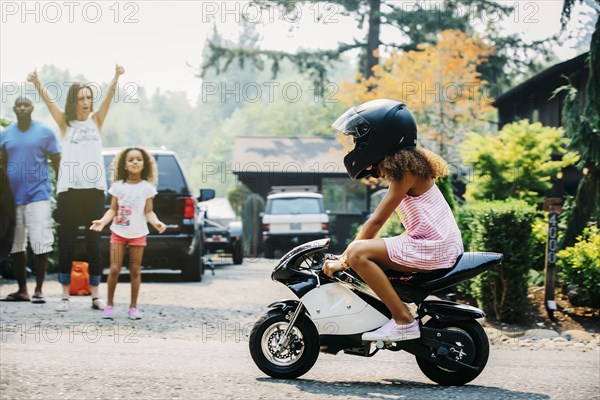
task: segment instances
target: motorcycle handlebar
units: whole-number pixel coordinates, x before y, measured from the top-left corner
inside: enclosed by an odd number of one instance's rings
[[[338,280],[343,280],[344,274],[344,272],[342,271],[338,271],[333,274],[335,278],[340,279]]]

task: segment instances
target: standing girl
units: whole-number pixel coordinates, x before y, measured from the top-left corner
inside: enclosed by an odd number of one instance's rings
[[[390,180],[388,192],[339,260],[326,262],[322,270],[330,277],[337,271],[352,268],[380,298],[391,312],[392,318],[377,330],[362,334],[363,341],[391,341],[412,340],[420,337],[420,327],[394,289],[382,268],[405,272],[419,272],[424,273],[453,266],[458,256],[463,253],[462,237],[450,208],[434,181],[437,178],[447,175],[449,168],[443,159],[430,151],[417,147],[417,128],[415,120],[405,104],[390,100],[383,99],[371,101],[349,110],[332,125],[344,134],[354,136],[355,148],[345,156],[344,163],[349,174],[354,179],[370,176],[384,177]],[[406,233],[402,235],[381,239],[375,237],[391,214],[398,209],[401,214]]]
[[[141,316],[137,308],[137,301],[141,280],[141,264],[143,252],[146,245],[146,237],[149,232],[147,222],[151,224],[159,233],[163,233],[167,226],[158,219],[153,210],[153,198],[156,194],[157,167],[154,158],[141,148],[133,147],[122,150],[115,158],[113,165],[113,183],[108,192],[112,195],[111,206],[100,220],[93,220],[89,230],[100,232],[111,220],[111,250],[110,254],[111,260],[108,278],[108,303],[103,312],[103,318],[113,319],[114,313],[114,295],[121,269],[126,246],[129,246],[129,269],[131,285],[131,297],[128,314],[130,319],[140,319]]]
[[[125,71],[122,66],[116,65],[113,79],[109,85],[107,93],[98,110],[92,114],[94,107],[93,92],[89,84],[73,83],[69,88],[64,111],[59,108],[40,80],[36,71],[29,74],[28,81],[33,83],[59,127],[62,140],[62,152],[57,183],[58,200],[55,215],[58,225],[59,268],[58,279],[62,286],[62,300],[55,310],[64,312],[69,310],[69,291],[72,263],[75,258],[76,239],[79,227],[87,225],[91,219],[103,212],[105,198],[106,180],[102,155],[102,128],[117,87],[119,78]],[[85,230],[85,261],[89,264],[92,308],[100,310],[104,310],[104,303],[100,300],[98,287],[101,280],[102,268],[100,232]]]

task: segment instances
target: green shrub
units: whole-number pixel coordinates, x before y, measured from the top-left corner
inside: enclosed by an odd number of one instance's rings
[[[563,289],[569,296],[572,303],[578,306],[583,306],[598,307],[600,303],[600,232],[597,226],[592,226],[585,229],[582,235],[578,237],[574,246],[560,251],[557,255],[558,275],[560,280],[562,281]]]
[[[531,247],[532,225],[536,215],[536,209],[522,200],[508,199],[504,201],[480,202],[471,203],[461,207],[458,213],[459,226],[462,232],[465,245],[465,251],[487,251],[501,253],[505,256],[502,265],[472,279],[468,289],[463,285],[456,290],[468,290],[482,308],[490,317],[500,321],[513,322],[520,320],[523,316],[528,303],[527,294],[528,271],[531,265]]]
[[[552,187],[552,180],[561,169],[576,162],[577,158],[576,153],[565,153],[569,140],[564,138],[564,129],[544,126],[540,123],[531,123],[525,119],[504,126],[498,134],[486,134],[474,133],[468,136],[461,146],[461,152],[464,160],[475,164],[473,179],[467,184],[465,197],[468,201],[490,199],[501,200],[511,198],[520,198],[532,204],[540,202],[542,194]],[[553,154],[562,154],[562,159],[553,160]]]

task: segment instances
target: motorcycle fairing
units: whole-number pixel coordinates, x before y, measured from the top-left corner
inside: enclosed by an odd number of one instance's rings
[[[419,306],[417,312],[418,315],[421,319],[426,316],[430,316],[440,322],[452,321],[471,320],[485,317],[485,313],[480,309],[467,305],[441,300],[424,300]]]
[[[307,309],[320,334],[350,335],[372,330],[381,326],[390,319],[382,314],[374,308],[369,306],[364,300],[344,285],[337,283],[328,283],[315,288],[307,293],[300,299]]]

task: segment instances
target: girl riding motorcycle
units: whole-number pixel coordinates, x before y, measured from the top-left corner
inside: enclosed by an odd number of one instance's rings
[[[391,342],[420,338],[419,323],[413,317],[391,284],[381,267],[403,272],[430,272],[434,270],[451,268],[464,250],[460,232],[449,206],[435,183],[435,179],[446,176],[449,171],[448,165],[441,157],[430,151],[417,146],[417,126],[413,115],[405,104],[392,100],[380,99],[367,102],[344,113],[334,122],[333,127],[344,134],[354,137],[355,148],[343,158],[346,169],[353,180],[370,176],[386,178],[390,181],[388,192],[339,259],[327,261],[323,267],[323,272],[332,278],[335,272],[352,268],[368,285],[391,311],[392,318],[377,330],[363,333],[362,340]],[[381,228],[394,211],[399,212],[402,224],[406,229],[405,234],[382,239],[376,237]]]

